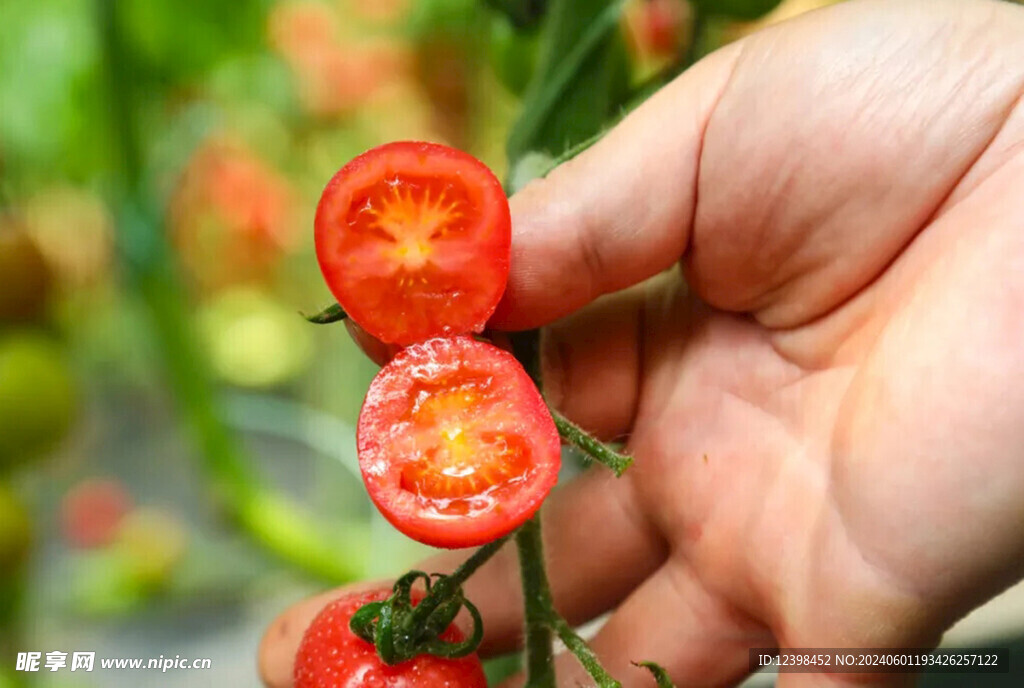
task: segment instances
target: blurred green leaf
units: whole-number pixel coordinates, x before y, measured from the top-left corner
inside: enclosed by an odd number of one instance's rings
[[[483,663],[488,685],[498,685],[518,672],[522,670],[523,660],[523,655],[517,652],[490,658]]]
[[[521,95],[526,88],[536,67],[538,47],[538,33],[517,30],[505,16],[495,15],[492,19],[488,52],[491,63],[499,80],[512,94]]]
[[[415,0],[408,19],[408,27],[413,37],[417,39],[442,36],[453,37],[469,35],[473,34],[481,15],[478,0]]]
[[[780,4],[783,0],[693,0],[694,4],[700,12],[712,15],[719,15],[741,20],[751,20],[756,19],[768,13]]]
[[[288,66],[278,58],[267,55],[243,55],[226,59],[212,71],[207,84],[211,96],[224,103],[253,102],[277,112],[285,112],[292,107],[296,100],[294,80]]]
[[[220,61],[235,54],[254,50],[262,46],[264,35],[264,4],[255,0],[242,0],[234,2],[211,2],[207,0],[146,0],[118,3],[118,10],[128,49],[140,62],[139,66],[160,77],[177,80],[194,76],[211,68]]]
[[[486,4],[504,16],[518,30],[531,29],[543,18],[549,4],[549,0],[485,0]]]
[[[103,109],[95,95],[97,88],[98,45],[90,4],[71,0],[4,0],[0,25],[0,154],[10,175],[29,185],[44,184],[55,176],[86,177],[109,158],[102,125]]]
[[[628,60],[618,25],[625,2],[596,3],[591,0],[554,0],[543,28],[540,60],[524,98],[522,113],[509,135],[508,154],[512,167],[528,151],[545,151],[555,156],[600,131],[607,120],[614,116],[628,94]]]
[[[514,194],[527,185],[532,180],[543,177],[555,167],[555,158],[543,152],[530,151],[526,153],[519,158],[510,172],[506,186],[508,194]]]

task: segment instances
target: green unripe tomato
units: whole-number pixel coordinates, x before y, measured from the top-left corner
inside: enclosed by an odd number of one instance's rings
[[[0,484],[0,577],[5,572],[15,571],[26,561],[31,547],[32,539],[32,526],[29,511],[20,498],[9,485]]]
[[[38,333],[21,331],[0,338],[0,470],[25,462],[53,447],[66,435],[76,412],[76,392],[72,375],[59,346],[50,339]]]

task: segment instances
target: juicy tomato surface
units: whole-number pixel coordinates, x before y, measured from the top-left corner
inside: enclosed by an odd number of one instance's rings
[[[456,548],[483,544],[510,532],[534,514],[556,481],[560,464],[560,440],[549,411],[529,376],[512,355],[494,346],[465,336],[433,339],[402,350],[373,380],[360,415],[357,434],[360,467],[369,495],[381,512],[396,528],[413,539],[435,547]]]
[[[296,656],[294,675],[296,688],[487,688],[486,680],[480,660],[475,653],[458,659],[446,659],[422,654],[412,660],[391,666],[383,663],[377,655],[374,646],[355,635],[348,626],[352,615],[366,603],[387,599],[391,590],[379,590],[373,592],[353,593],[335,600],[323,609],[306,631]],[[459,643],[465,637],[453,624],[441,636],[442,640]],[[419,601],[414,593],[414,604]]]
[[[481,331],[503,293],[508,278],[511,235],[509,207],[500,183],[485,165],[464,152],[434,143],[394,142],[370,150],[345,165],[327,184],[318,206],[315,221],[315,241],[318,260],[327,285],[349,316],[370,334],[386,343],[406,345],[438,336]]]

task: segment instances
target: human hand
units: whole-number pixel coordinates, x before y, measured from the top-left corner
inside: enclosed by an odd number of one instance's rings
[[[492,324],[506,330],[544,325],[545,394],[565,414],[603,437],[627,437],[637,463],[620,480],[598,468],[554,492],[544,510],[545,537],[556,607],[576,624],[614,610],[592,643],[607,669],[628,687],[652,684],[629,660],[656,660],[682,685],[722,685],[746,675],[748,647],[930,646],[959,617],[1024,575],[1024,183],[1024,10],[998,2],[868,0],[838,5],[752,36],[708,57],[646,103],[597,145],[513,198],[514,254],[508,292]],[[521,602],[515,553],[508,547],[464,586],[485,617],[485,652],[508,651],[521,639]],[[261,671],[270,686],[290,686],[291,662],[305,626],[334,593],[296,605],[270,627],[261,650]],[[780,687],[841,685],[850,675],[781,674]],[[587,681],[570,657],[558,663],[561,685]],[[445,553],[421,567],[428,571],[453,569],[466,553]]]

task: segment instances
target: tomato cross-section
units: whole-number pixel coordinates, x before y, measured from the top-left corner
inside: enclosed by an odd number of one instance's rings
[[[433,339],[404,349],[374,378],[361,411],[357,432],[359,463],[371,500],[397,529],[420,542],[439,547],[456,548],[484,544],[513,530],[534,514],[556,481],[560,463],[560,440],[549,411],[531,379],[512,355],[487,343],[463,336]]]
[[[415,142],[396,142],[374,148],[349,162],[328,182],[318,206],[315,221],[315,244],[319,263],[328,287],[349,316],[373,336],[387,343],[407,345],[433,337],[481,331],[502,295],[508,278],[511,234],[509,207],[500,183],[484,164],[463,152],[439,144]]]

